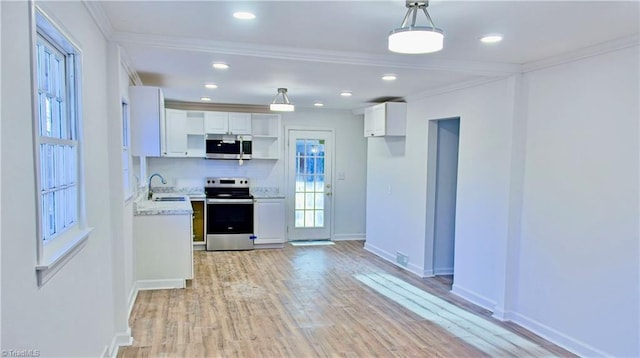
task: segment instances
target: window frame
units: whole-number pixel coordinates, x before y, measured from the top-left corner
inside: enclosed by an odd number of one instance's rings
[[[31,14],[31,69],[33,135],[35,176],[36,214],[36,268],[38,286],[42,286],[50,279],[85,246],[90,233],[94,229],[87,225],[85,206],[85,189],[83,152],[82,117],[82,53],[76,41],[48,15],[38,6],[33,3],[30,8]],[[75,223],[45,240],[44,229],[45,221],[43,217],[42,180],[42,168],[41,147],[42,143],[58,145],[75,145],[75,156],[74,160],[76,196],[75,201],[76,218]],[[71,121],[75,128],[75,138],[71,137],[72,140],[42,136],[40,128],[40,116],[38,62],[38,45],[40,41],[45,42],[55,50],[59,51],[65,57],[65,66],[64,79],[66,83],[64,95],[66,99],[65,110],[65,121]],[[68,166],[63,166],[69,175]],[[73,116],[71,120],[67,118]]]

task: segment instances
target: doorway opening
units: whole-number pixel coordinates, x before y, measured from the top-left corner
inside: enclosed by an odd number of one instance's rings
[[[456,204],[458,169],[459,136],[460,130],[460,117],[435,120],[429,121],[427,184],[427,223],[425,239],[425,276],[439,276],[442,282],[450,286],[453,282],[454,269]]]

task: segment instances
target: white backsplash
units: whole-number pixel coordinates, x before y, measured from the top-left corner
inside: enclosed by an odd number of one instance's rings
[[[272,196],[283,192],[283,161],[263,160],[245,160],[241,167],[236,160],[209,160],[197,158],[147,158],[148,174],[160,173],[168,183],[162,186],[159,180],[153,182],[152,187],[195,188],[204,188],[204,177],[249,177],[252,190]],[[133,168],[138,172],[138,168]]]

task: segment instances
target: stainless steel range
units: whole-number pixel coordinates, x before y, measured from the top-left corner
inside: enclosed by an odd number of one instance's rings
[[[225,178],[211,177],[205,179],[206,211],[206,251],[229,250],[252,250],[254,246],[254,200],[249,191],[249,178]]]

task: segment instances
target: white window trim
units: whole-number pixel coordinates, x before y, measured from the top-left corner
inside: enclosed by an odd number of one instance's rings
[[[30,7],[31,29],[31,49],[32,91],[34,159],[36,180],[35,185],[37,214],[36,219],[37,262],[35,268],[37,275],[38,286],[42,286],[50,279],[86,245],[88,237],[93,229],[87,225],[86,216],[85,195],[84,157],[82,132],[82,53],[76,41],[53,19],[38,6],[32,2]],[[36,82],[37,72],[35,67],[36,45],[38,37],[38,27],[54,44],[61,45],[69,53],[74,53],[75,86],[76,98],[75,105],[76,109],[77,161],[78,178],[77,191],[78,201],[77,224],[45,243],[42,239],[42,201],[40,195],[40,183],[41,179],[40,164],[40,141],[37,93],[38,93],[38,86]]]

